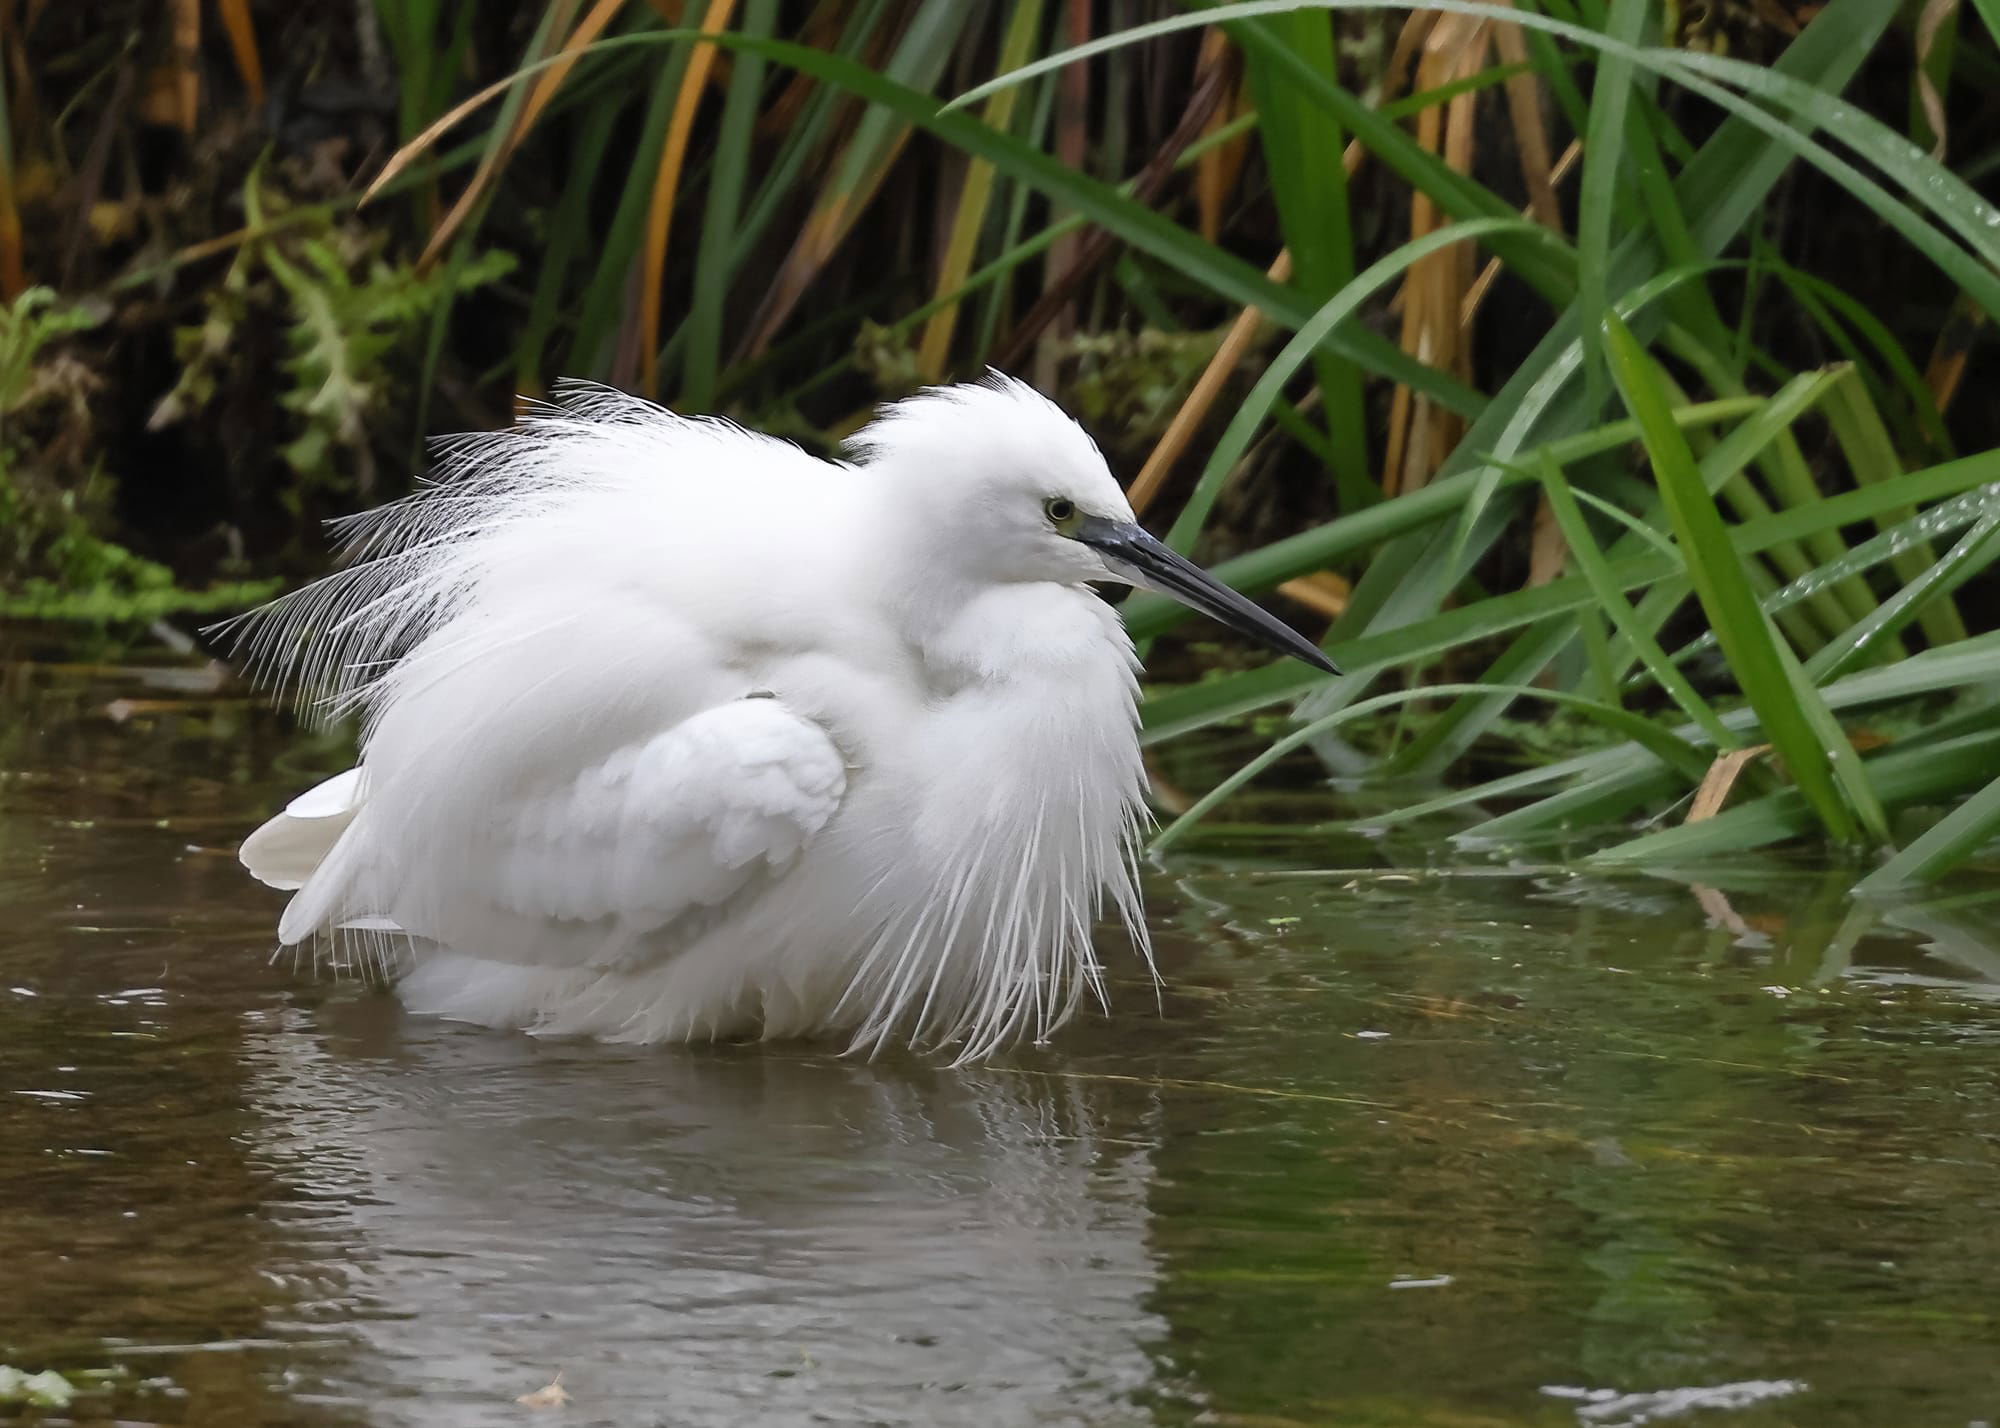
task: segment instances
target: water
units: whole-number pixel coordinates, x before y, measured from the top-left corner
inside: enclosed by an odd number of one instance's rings
[[[129,672],[13,664],[0,679],[0,1365],[61,1371],[81,1387],[77,1418],[197,1424],[566,1425],[901,1424],[1872,1425],[2000,1422],[2000,918],[1980,896],[1882,919],[1850,912],[1836,876],[1776,863],[1736,869],[1724,885],[1480,866],[1421,876],[1372,867],[1369,846],[1274,834],[1175,863],[1150,889],[1170,985],[1161,1003],[1129,968],[1115,987],[1117,1014],[987,1070],[845,1062],[809,1048],[640,1051],[557,1045],[407,1018],[383,994],[319,983],[265,957],[278,897],[245,883],[228,849],[282,795],[332,767],[339,748],[295,735],[233,696],[160,688]],[[558,1376],[568,1406],[543,1412],[517,1403]]]

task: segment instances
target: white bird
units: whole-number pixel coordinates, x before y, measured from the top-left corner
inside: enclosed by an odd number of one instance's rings
[[[574,385],[510,430],[448,441],[435,481],[409,498],[344,523],[345,568],[256,612],[245,639],[253,667],[302,692],[323,715],[361,714],[359,765],[304,794],[242,844],[241,861],[260,881],[292,892],[279,940],[405,966],[398,992],[411,1009],[498,1027],[639,1042],[844,1035],[864,1051],[898,1040],[981,1058],[1024,1034],[1047,1038],[1102,981],[1091,927],[1109,909],[1151,965],[1135,870],[1145,785],[1137,734],[1135,654],[1117,613],[1089,585],[1109,581],[1158,590],[1322,669],[1334,669],[1315,646],[1142,531],[1095,444],[1033,388],[996,374],[977,384],[932,389],[885,408],[838,464],[717,419],[689,419],[611,390]]]

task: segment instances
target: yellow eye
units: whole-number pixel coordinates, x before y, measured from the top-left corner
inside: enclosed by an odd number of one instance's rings
[[[1044,502],[1044,509],[1051,522],[1060,528],[1072,523],[1076,517],[1076,508],[1073,502],[1067,498],[1053,497]]]

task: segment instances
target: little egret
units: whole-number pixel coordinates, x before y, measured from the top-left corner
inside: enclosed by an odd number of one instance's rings
[[[1145,784],[1137,735],[1135,651],[1115,610],[1088,586],[1111,581],[1158,591],[1322,670],[1334,667],[1313,644],[1146,534],[1085,431],[1031,387],[997,374],[975,384],[932,389],[884,408],[840,464],[717,419],[688,419],[613,390],[574,385],[512,429],[447,442],[435,481],[411,497],[343,523],[344,568],[256,613],[245,637],[253,668],[306,695],[322,713],[361,715],[360,763],[301,796],[243,843],[241,861],[263,883],[293,891],[278,938],[403,970],[398,992],[412,1009],[493,1026],[639,1042],[842,1034],[866,1052],[898,1039],[976,1059],[1027,1033],[1046,1038],[1102,980],[1091,925],[1109,906],[1150,965],[1135,870]]]

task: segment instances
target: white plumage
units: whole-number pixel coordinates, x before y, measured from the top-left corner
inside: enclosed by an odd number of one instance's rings
[[[856,440],[857,464],[828,463],[718,420],[690,420],[604,388],[574,387],[511,430],[449,443],[435,485],[345,524],[346,568],[254,615],[246,633],[252,664],[326,713],[362,716],[360,765],[302,796],[242,845],[252,874],[292,893],[280,940],[408,961],[399,989],[412,1008],[496,1026],[639,1041],[844,1034],[865,1050],[898,1038],[979,1057],[1023,1034],[1048,1036],[1102,980],[1091,926],[1109,912],[1146,955],[1133,855],[1143,811],[1133,650],[1115,613],[1085,582],[1146,582],[1312,659],[1317,653],[1145,537],[1093,443],[1031,388],[997,376],[977,385],[933,390],[890,407]]]

